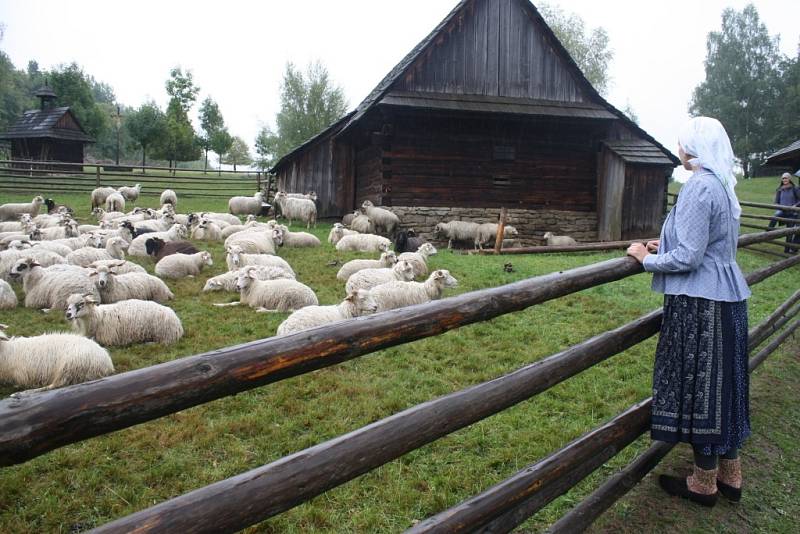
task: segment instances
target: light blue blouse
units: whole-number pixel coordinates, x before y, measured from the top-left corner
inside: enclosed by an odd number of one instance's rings
[[[648,255],[643,262],[644,270],[654,273],[652,287],[654,291],[672,295],[684,295],[718,301],[735,302],[747,299],[752,294],[736,261],[737,244],[739,232],[739,221],[732,216],[730,203],[723,185],[712,173],[701,169],[693,175],[682,188],[676,204],[669,213],[662,227],[658,254]]]

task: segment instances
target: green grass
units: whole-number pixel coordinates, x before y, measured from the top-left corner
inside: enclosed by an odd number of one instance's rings
[[[661,297],[649,291],[649,275],[640,275],[435,337],[374,353],[349,362],[193,408],[148,423],[66,447],[0,473],[0,532],[61,532],[89,528],[271,461],[350,431],[424,401],[501,375],[636,318],[660,305]],[[649,395],[655,339],[651,339],[509,410],[439,440],[251,529],[258,532],[395,532],[491,486],[545,456]],[[225,270],[222,246],[211,245],[215,266],[196,279],[168,283],[178,297],[172,304],[185,326],[186,336],[174,346],[146,345],[110,350],[118,372],[273,335],[286,314],[257,314],[245,307],[215,308],[211,303],[236,299],[234,294],[199,293],[206,278]],[[433,268],[448,268],[461,283],[446,296],[619,257],[622,252],[491,257],[460,255],[442,251],[430,261]],[[330,225],[322,224],[314,231],[325,244],[318,250],[281,250],[302,281],[314,289],[323,305],[339,302],[344,286],[334,278],[338,267],[326,265],[333,260],[346,261],[359,255],[338,253],[325,241]],[[525,528],[536,531],[544,528],[649,444],[643,438],[529,521]],[[800,285],[800,272],[793,268],[756,286],[750,303],[751,325],[755,325]],[[61,316],[21,308],[0,314],[0,322],[12,325],[12,334],[31,335],[68,328]],[[754,200],[770,199],[778,179],[746,181],[739,186],[740,197]],[[225,202],[181,197],[178,211],[224,210]],[[773,258],[745,251],[738,257],[745,273],[770,263]],[[87,195],[50,196],[74,206],[85,216]],[[787,409],[798,384],[795,360],[792,391],[772,391]],[[760,413],[758,390],[770,385],[754,380],[753,412]],[[144,195],[138,204],[155,207],[158,198]],[[3,196],[2,202],[29,200],[29,195]],[[788,347],[774,357],[777,363],[790,354]],[[757,521],[765,511],[752,508],[752,520]],[[502,264],[511,261],[515,272],[505,273]],[[770,491],[778,492],[779,482],[769,482]],[[0,390],[3,396],[14,391],[8,386]]]

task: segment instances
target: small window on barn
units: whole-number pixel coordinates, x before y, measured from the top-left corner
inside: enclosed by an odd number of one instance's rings
[[[507,145],[493,145],[493,159],[500,161],[515,161],[515,147]]]
[[[493,185],[499,187],[506,187],[511,185],[511,181],[510,177],[506,176],[493,176]]]

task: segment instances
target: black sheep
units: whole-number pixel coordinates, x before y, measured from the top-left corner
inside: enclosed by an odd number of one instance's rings
[[[146,251],[149,256],[153,257],[156,262],[169,255],[178,253],[183,254],[194,254],[200,251],[189,241],[170,241],[166,242],[160,238],[155,237],[146,240],[145,245]]]
[[[425,240],[416,236],[414,229],[408,229],[410,230],[398,232],[394,242],[395,248],[395,252],[398,254],[405,252],[416,252],[421,245],[426,242]]]

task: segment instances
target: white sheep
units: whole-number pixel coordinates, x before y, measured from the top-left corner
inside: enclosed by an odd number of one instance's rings
[[[282,244],[282,232],[276,228],[269,228],[255,227],[246,231],[236,233],[228,237],[224,242],[226,250],[235,245],[240,247],[242,252],[250,254],[276,254],[277,247]]]
[[[187,233],[186,227],[179,224],[174,224],[167,232],[154,232],[143,234],[134,238],[131,242],[127,253],[132,256],[138,256],[143,257],[147,256],[146,245],[146,240],[157,237],[167,242],[172,241],[176,241],[186,237]]]
[[[546,241],[547,246],[574,246],[578,244],[576,240],[569,236],[564,235],[564,236],[555,235],[551,232],[547,232],[542,236]]]
[[[5,331],[8,327],[0,323],[0,381],[24,388],[37,388],[11,395],[15,397],[98,379],[113,374],[114,370],[113,364],[108,352],[94,341],[79,335],[67,333],[52,333],[29,337],[8,337]]]
[[[240,301],[231,303],[215,304],[215,306],[233,306],[244,304],[256,309],[257,312],[291,312],[307,306],[320,304],[312,289],[302,283],[290,279],[260,280],[252,267],[240,271],[237,279],[236,286],[240,293]]]
[[[228,209],[231,214],[251,214],[258,215],[261,211],[264,200],[264,194],[261,192],[257,192],[252,197],[240,196],[231,197],[228,202]]]
[[[66,259],[66,256],[73,252],[73,249],[66,245],[58,241],[35,241],[30,243],[30,246],[38,250],[45,250],[53,252],[62,256]],[[8,249],[12,248],[10,245]]]
[[[73,220],[69,220],[62,225],[53,227],[43,228],[40,231],[41,240],[55,240],[67,238],[77,237],[81,235],[78,228],[78,223]]]
[[[170,189],[166,189],[161,193],[160,198],[159,204],[163,205],[168,203],[173,205],[173,207],[177,207],[177,197],[176,192]]]
[[[254,266],[261,265],[278,267],[287,271],[294,275],[294,272],[288,262],[282,258],[278,256],[270,254],[252,254],[246,253],[242,247],[238,245],[232,245],[227,248],[226,264],[229,271],[235,271],[247,266]]]
[[[213,212],[203,212],[196,215],[201,219],[205,218],[210,219],[217,221],[221,221],[230,225],[240,225],[243,223],[238,216],[231,214],[227,213]],[[222,224],[220,227],[224,229]]]
[[[336,278],[343,281],[347,281],[351,275],[363,269],[380,268],[390,268],[397,263],[398,259],[394,251],[382,252],[379,259],[375,260],[371,259],[357,259],[349,261],[343,265],[337,273]]]
[[[361,215],[362,215],[360,211],[361,210],[356,209],[353,213],[349,213],[345,215],[342,219],[341,223],[342,225],[347,227],[351,225],[352,221],[357,217]]]
[[[448,249],[452,249],[452,245],[453,241],[467,241],[474,243],[476,238],[479,224],[474,222],[464,221],[451,221],[443,223],[438,223],[433,230],[436,237],[446,237],[448,240]]]
[[[7,232],[22,232],[28,223],[32,222],[30,216],[26,215],[21,216],[26,218],[26,220],[0,222],[0,233]]]
[[[39,196],[35,196],[30,203],[9,203],[0,205],[0,221],[16,221],[22,214],[27,214],[34,218],[38,214],[40,207],[45,204],[43,197]]]
[[[294,312],[278,326],[276,335],[281,336],[320,326],[374,313],[377,309],[377,305],[371,295],[369,290],[359,289],[348,294],[346,298],[338,305],[320,306],[306,306]]]
[[[104,260],[124,260],[126,251],[130,245],[121,237],[114,237],[106,240],[106,245],[104,249],[93,247],[83,247],[71,252],[65,257],[68,264],[81,266],[82,267],[87,267],[95,261]]]
[[[440,298],[444,289],[457,287],[458,281],[446,270],[435,270],[425,282],[407,282],[399,281],[391,282],[377,286],[371,290],[372,295],[378,306],[378,312],[402,307],[429,302]]]
[[[174,214],[168,213],[163,213],[157,217],[159,218],[133,222],[133,226],[136,231],[149,230],[153,232],[159,232],[168,230],[176,222],[175,219]]]
[[[134,187],[124,186],[118,188],[119,193],[127,200],[132,201],[136,201],[140,195],[141,189],[141,184],[137,183]]]
[[[361,207],[365,214],[375,226],[377,231],[382,231],[390,236],[394,236],[397,228],[400,224],[400,220],[398,216],[392,212],[386,209],[374,206],[371,201],[365,200]]]
[[[202,291],[204,292],[219,291],[237,291],[236,284],[240,270],[230,271],[208,279]],[[253,268],[259,280],[295,279],[295,274],[280,267],[269,265],[263,265],[261,266],[254,266]]]
[[[76,266],[61,264],[54,265],[45,268],[31,258],[24,258],[17,261],[11,269],[11,277],[21,277],[25,294],[25,307],[48,310],[53,308],[64,309],[68,296],[76,292],[98,294],[96,289],[86,270]]]
[[[0,251],[0,279],[7,281],[11,280],[10,272],[12,268],[17,261],[24,258],[30,258],[43,267],[48,267],[53,265],[66,263],[65,258],[55,252],[34,247],[29,249],[13,250]]]
[[[18,301],[15,293],[13,289],[7,281],[0,279],[0,309],[12,309],[16,308]]]
[[[341,223],[334,223],[328,237],[328,242],[334,245],[336,245],[340,239],[346,235],[356,235],[360,233],[353,230],[346,229]]]
[[[122,194],[118,192],[114,192],[107,197],[105,201],[106,211],[125,211],[125,198]]]
[[[345,289],[347,293],[360,289],[370,289],[384,283],[392,281],[410,281],[414,279],[414,270],[410,263],[406,261],[398,261],[392,268],[371,268],[361,270],[351,275],[346,282]]]
[[[484,223],[479,225],[477,231],[474,243],[476,249],[482,249],[484,245],[488,243],[492,245],[496,242],[497,232],[500,225],[496,223]],[[510,225],[505,225],[504,228],[503,239],[516,237],[518,233],[517,229]]]
[[[118,191],[114,188],[110,187],[100,187],[93,190],[90,196],[92,209],[100,207],[106,205],[106,200],[108,196]]]
[[[193,277],[201,272],[204,266],[212,266],[213,262],[211,254],[207,251],[202,251],[194,254],[175,254],[166,256],[159,261],[155,266],[155,273],[162,278],[175,278]]]
[[[356,235],[348,235],[344,236],[336,243],[335,247],[337,251],[383,252],[388,251],[391,245],[390,240],[381,236],[370,234],[360,234]]]
[[[312,234],[305,232],[291,232],[285,225],[280,225],[279,228],[283,235],[281,235],[283,246],[291,248],[299,248],[320,246],[321,244],[320,240]]]
[[[92,209],[92,213],[95,217],[98,222],[110,222],[120,218],[125,217],[126,214],[122,212],[107,212],[105,209],[98,207]]]
[[[107,304],[129,299],[148,300],[163,302],[174,299],[174,295],[163,281],[156,277],[145,273],[135,272],[124,274],[117,274],[115,263],[96,267],[88,271],[91,278],[99,292],[102,303]]]
[[[179,340],[184,332],[180,320],[173,310],[155,302],[132,299],[105,305],[98,305],[99,299],[90,294],[74,294],[69,297],[65,317],[71,323],[73,329],[85,336],[93,338],[100,344],[106,346],[123,346],[135,343],[155,342],[169,345]]]
[[[214,222],[214,221],[206,219],[202,219],[198,225],[192,229],[191,238],[195,240],[216,241],[222,241],[222,231],[219,225]]]
[[[433,244],[429,243],[423,243],[417,250],[416,252],[406,252],[399,255],[397,260],[404,260],[409,262],[413,266],[415,277],[424,276],[428,274],[427,261],[430,256],[437,254],[437,251]]]
[[[239,232],[245,231],[256,228],[266,228],[268,224],[259,222],[255,220],[249,220],[244,224],[235,224],[229,225],[222,229],[221,235],[222,239],[226,239],[232,235]]]
[[[356,232],[366,234],[373,234],[377,231],[375,225],[371,219],[365,215],[360,212],[356,211],[354,217],[350,223],[350,229]]]
[[[278,193],[275,197],[275,202],[279,204],[283,216],[289,221],[290,226],[293,219],[299,219],[306,223],[308,229],[312,224],[316,226],[317,211],[315,202],[309,199],[301,198],[288,198],[285,193]]]
[[[101,267],[106,267],[110,268],[113,267],[114,271],[119,275],[136,272],[141,273],[147,273],[147,270],[143,267],[135,263],[128,261],[111,259],[113,260],[98,260],[90,264],[87,268],[98,270]]]

